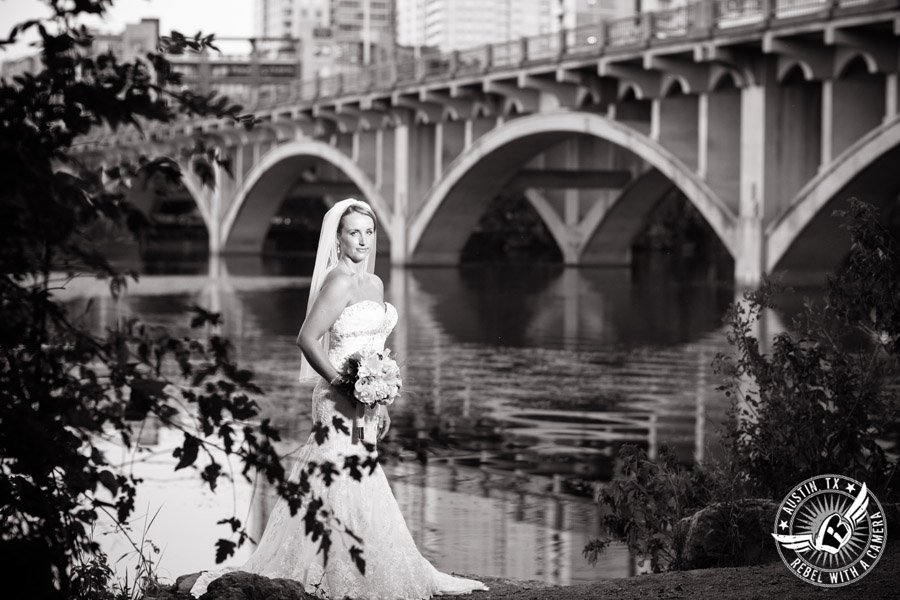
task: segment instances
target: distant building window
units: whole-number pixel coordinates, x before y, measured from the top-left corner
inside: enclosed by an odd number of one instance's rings
[[[214,65],[211,70],[211,75],[218,78],[241,77],[246,77],[250,75],[250,64],[227,64],[225,65]]]
[[[296,76],[296,69],[295,65],[261,65],[260,70],[260,75],[263,77],[271,77],[275,78],[288,77],[288,78]]]
[[[198,70],[196,65],[180,64],[173,64],[173,71],[181,74],[188,77],[192,77],[197,75]]]

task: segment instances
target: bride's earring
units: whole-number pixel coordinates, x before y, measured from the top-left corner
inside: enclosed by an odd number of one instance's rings
[[[341,249],[339,244],[336,244],[336,255],[339,260],[341,256]]]

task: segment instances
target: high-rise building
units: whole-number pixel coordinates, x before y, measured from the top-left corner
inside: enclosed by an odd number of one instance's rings
[[[337,72],[351,71],[361,65],[392,59],[395,35],[396,0],[256,0],[256,33],[262,37],[293,37],[301,40],[304,63],[304,76],[325,75]]]
[[[429,0],[397,0],[397,43],[402,46],[419,47],[426,45],[425,30],[425,11]]]
[[[256,0],[255,21],[256,36],[270,38],[283,37],[299,37],[303,32],[318,27],[326,27],[330,26],[331,10],[331,0]]]
[[[422,46],[434,47],[444,51],[456,50],[551,32],[554,0],[398,0],[397,40],[400,45],[417,47]]]
[[[635,0],[397,0],[397,42],[402,46],[438,48],[442,51],[451,51],[557,32],[561,29],[571,29],[633,14]]]
[[[601,22],[625,17],[633,15],[639,0],[560,0],[561,14],[561,21],[566,29],[578,28],[597,24]],[[671,0],[653,0],[659,2],[667,2]]]

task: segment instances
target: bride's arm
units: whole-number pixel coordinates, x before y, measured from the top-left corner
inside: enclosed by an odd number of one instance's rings
[[[391,419],[389,415],[387,406],[380,405],[378,409],[378,424],[377,441],[381,441],[387,434],[391,426]]]
[[[350,280],[346,277],[336,273],[327,279],[301,327],[296,342],[312,368],[330,383],[340,374],[331,363],[319,340],[337,319],[347,304],[350,296]]]

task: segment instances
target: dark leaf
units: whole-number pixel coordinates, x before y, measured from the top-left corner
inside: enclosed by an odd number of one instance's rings
[[[205,467],[201,473],[202,479],[208,483],[212,491],[215,491],[218,479],[221,474],[221,465],[215,462],[212,462]]]
[[[115,496],[118,492],[120,486],[120,482],[118,477],[108,470],[104,470],[98,473],[98,478],[101,484]]]
[[[221,564],[230,557],[234,555],[236,546],[235,542],[223,539],[219,539],[216,543],[216,563]]]
[[[351,557],[360,573],[365,576],[366,566],[366,562],[363,556],[363,551],[358,547],[354,545],[349,550]]]
[[[312,433],[314,434],[314,438],[317,444],[320,445],[326,441],[328,437],[329,430],[328,426],[322,423],[314,423],[312,429]]]
[[[332,419],[332,424],[336,431],[343,433],[345,435],[350,435],[350,432],[346,425],[344,420],[341,416],[335,415]]]
[[[199,446],[199,439],[187,433],[185,433],[183,446],[176,448],[173,453],[173,456],[180,459],[175,468],[176,471],[194,464],[198,456]]]
[[[333,482],[335,477],[339,476],[339,472],[331,461],[325,461],[319,465],[319,471],[326,486],[330,486]]]
[[[231,528],[233,532],[237,532],[241,529],[242,525],[241,521],[235,517],[229,517],[231,518],[222,519],[217,522],[217,524],[228,524]]]
[[[359,481],[362,479],[362,472],[360,468],[360,457],[356,455],[350,455],[345,457],[344,462],[344,468],[354,480]]]
[[[192,328],[200,327],[205,325],[216,326],[220,325],[221,319],[221,314],[208,311],[198,305],[193,305],[191,309],[193,316],[190,324]]]

